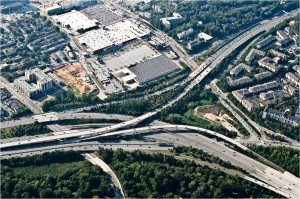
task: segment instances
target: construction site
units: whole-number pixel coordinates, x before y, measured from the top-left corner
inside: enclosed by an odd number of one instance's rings
[[[88,93],[92,92],[95,88],[95,86],[90,84],[92,83],[91,82],[84,69],[80,63],[78,62],[74,62],[72,63],[63,65],[57,68],[53,71],[57,76],[63,80],[66,85],[80,92],[80,94],[83,93]]]

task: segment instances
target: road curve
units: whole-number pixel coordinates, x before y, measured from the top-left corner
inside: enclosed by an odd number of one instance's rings
[[[112,181],[115,185],[120,191],[123,199],[124,198],[125,198],[124,192],[123,191],[122,186],[117,176],[111,168],[102,160],[94,154],[92,153],[86,153],[82,155],[87,159],[87,160],[93,164],[98,166],[102,168],[104,172],[105,172],[111,177]]]

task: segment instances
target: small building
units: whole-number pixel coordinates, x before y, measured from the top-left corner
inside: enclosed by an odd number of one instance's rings
[[[13,2],[15,3],[11,3],[3,6],[2,4],[0,7],[0,13],[5,14],[13,12],[19,10],[23,8],[24,4],[20,2]]]
[[[46,14],[49,15],[54,15],[58,14],[62,12],[62,7],[60,5],[56,4],[52,5],[52,6],[45,9]]]

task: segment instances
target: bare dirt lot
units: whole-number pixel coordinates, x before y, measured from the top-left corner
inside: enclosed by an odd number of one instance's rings
[[[95,86],[88,84],[90,83],[85,82],[85,77],[86,73],[84,69],[79,62],[74,62],[70,64],[67,64],[59,68],[54,70],[54,72],[57,76],[63,80],[66,85],[69,85],[74,88],[79,90],[82,93],[88,93],[94,90],[95,88]]]

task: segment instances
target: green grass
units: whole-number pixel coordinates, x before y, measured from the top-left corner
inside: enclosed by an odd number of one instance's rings
[[[75,85],[70,85],[69,88],[70,86],[70,91],[74,93],[74,95],[78,96],[82,96],[82,94],[79,89],[74,86]]]
[[[207,125],[212,124],[212,123],[208,121],[197,117],[195,114],[193,109],[189,109],[188,112],[185,113],[184,116],[183,120],[187,123],[191,125],[193,125],[201,127]]]

